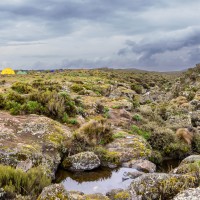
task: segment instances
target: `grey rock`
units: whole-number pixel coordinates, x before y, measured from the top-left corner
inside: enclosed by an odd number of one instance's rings
[[[148,173],[150,174],[145,174],[133,180],[129,188],[130,192],[131,191],[145,200],[151,199],[152,200],[158,200],[162,195],[162,199],[171,199],[177,194],[184,189],[190,188],[195,186],[195,183],[191,180],[193,180],[193,176],[188,176],[171,174],[161,173]]]
[[[84,152],[76,154],[72,156],[67,157],[63,162],[62,165],[63,167],[72,171],[78,171],[91,170],[99,167],[101,163],[100,164],[100,160],[97,155],[92,152],[91,152],[87,151],[89,152]]]
[[[38,200],[56,199],[69,199],[69,195],[62,184],[55,184],[48,186],[44,188],[42,192],[38,198]]]
[[[150,172],[151,173],[156,171],[156,165],[153,163],[147,160],[140,159],[138,160],[132,160],[126,163],[123,163],[122,165],[123,167],[134,168],[140,171],[146,172]]]
[[[22,171],[26,172],[30,169],[32,168],[33,164],[31,160],[29,159],[28,159],[24,161],[20,161],[17,165],[16,168],[19,169],[24,170]]]
[[[173,200],[199,200],[200,198],[200,187],[196,188],[190,188],[186,190],[183,191],[176,196]]]

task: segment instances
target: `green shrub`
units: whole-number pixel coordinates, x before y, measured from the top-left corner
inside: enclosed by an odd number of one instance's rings
[[[190,156],[191,150],[190,146],[184,143],[177,142],[175,143],[170,143],[170,144],[165,146],[163,150],[164,154],[172,158],[178,159],[182,159],[188,156],[189,154]]]
[[[150,136],[148,140],[148,141],[152,148],[157,150],[162,151],[164,147],[175,141],[175,135],[171,133],[166,131],[167,132],[163,131],[162,132],[158,131],[154,131]]]
[[[8,101],[12,101],[22,104],[25,102],[25,97],[24,97],[16,92],[10,92],[6,94],[5,100],[8,102]]]
[[[62,121],[64,123],[68,122],[69,117],[66,112],[63,114]]]
[[[71,90],[77,93],[78,92],[82,91],[84,88],[82,85],[78,84],[73,84],[70,88]]]
[[[41,104],[44,108],[44,114],[52,118],[57,119],[63,121],[63,114],[65,113],[70,116],[74,116],[76,113],[76,109],[74,101],[71,99],[69,95],[63,92],[59,93],[58,93],[55,91],[48,91],[50,90],[39,93],[33,93],[30,97],[31,101],[36,101]]]
[[[139,115],[137,114],[132,117],[133,119],[134,120],[138,122],[142,120],[142,117]]]
[[[5,109],[9,110],[11,114],[16,115],[21,114],[22,110],[22,105],[20,103],[13,101],[8,101],[7,103],[6,101]]]
[[[92,146],[100,144],[106,144],[112,141],[113,140],[111,126],[109,123],[107,123],[105,119],[101,119],[97,120],[91,120],[87,123],[83,124],[78,130],[75,135],[76,140],[83,142],[86,145]]]
[[[151,153],[151,156],[149,158],[150,161],[156,164],[161,164],[163,162],[163,158],[160,152],[155,150],[154,149]]]
[[[192,148],[194,152],[200,153],[200,135],[198,134],[194,134],[194,137],[192,143]]]
[[[132,84],[131,87],[131,89],[135,91],[136,93],[141,94],[142,92],[142,86],[137,84]]]
[[[112,135],[114,136],[111,136],[115,139],[120,138],[126,138],[126,136],[123,132],[119,132]]]
[[[19,169],[15,169],[9,166],[6,166],[0,165],[0,188],[4,188],[4,189],[7,193],[18,194],[27,195],[31,195],[33,198],[37,196],[41,193],[42,189],[51,183],[50,179],[44,174],[42,169],[39,167],[30,169],[27,173],[22,171]]]
[[[33,87],[41,91],[45,91],[47,90],[51,91],[55,91],[59,92],[62,88],[62,86],[57,82],[48,81],[44,81],[41,79],[36,79],[38,80],[34,80],[32,84],[32,88]]]
[[[24,109],[25,113],[32,114],[38,114],[42,113],[43,109],[42,105],[36,101],[28,101],[27,103],[23,105],[23,111]]]
[[[1,93],[0,95],[0,109],[3,108],[4,108],[5,104],[5,99],[3,95]]]
[[[129,133],[133,134],[137,134],[141,136],[145,139],[148,140],[150,138],[151,134],[151,133],[140,129],[138,126],[134,125],[131,127],[131,132]]]
[[[17,92],[21,94],[28,94],[28,93],[32,92],[33,89],[30,84],[19,82],[17,82],[13,84],[11,88]]]
[[[78,121],[75,119],[69,119],[68,122],[69,124],[73,124],[74,125],[78,124]]]

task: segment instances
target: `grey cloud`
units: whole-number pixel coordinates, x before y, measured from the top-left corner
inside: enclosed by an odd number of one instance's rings
[[[200,29],[194,29],[193,31],[189,31],[188,33],[178,37],[175,35],[168,37],[167,36],[161,39],[156,39],[156,38],[152,41],[144,40],[138,43],[129,40],[127,41],[126,42],[127,47],[119,50],[117,55],[123,56],[132,52],[138,54],[140,57],[138,61],[138,63],[142,64],[157,65],[155,56],[157,55],[161,56],[166,52],[172,52],[181,50],[183,48],[190,48],[191,52],[195,51],[197,45],[200,45]],[[192,56],[190,58],[192,61]]]
[[[18,1],[6,0],[1,0],[0,5],[0,47],[4,54],[0,56],[0,64],[7,60],[12,60],[14,65],[20,65],[33,63],[37,60],[41,61],[41,67],[49,66],[52,63],[58,63],[59,67],[66,66],[91,67],[136,67],[153,69],[164,68],[169,69],[169,66],[190,65],[194,62],[198,61],[198,56],[200,40],[200,29],[198,21],[200,14],[196,10],[200,5],[199,0],[176,0],[172,1],[162,0],[71,0],[22,0]],[[189,28],[190,31],[176,35],[176,31],[186,30]],[[115,49],[111,48],[106,44],[110,40],[114,40],[110,44],[117,48]],[[58,38],[64,38],[68,36],[68,39],[62,39],[63,43],[59,42]],[[98,49],[105,48],[107,55]],[[181,9],[187,11],[185,16]],[[73,54],[69,51],[73,48]],[[125,40],[127,43],[123,47]],[[93,51],[89,50],[93,47]],[[62,62],[65,57],[67,59]],[[95,57],[100,59],[93,59]]]

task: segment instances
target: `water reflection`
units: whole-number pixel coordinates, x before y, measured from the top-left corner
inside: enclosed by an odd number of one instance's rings
[[[109,191],[113,189],[121,188],[125,189],[129,186],[132,180],[130,179],[124,180],[123,177],[124,173],[129,172],[134,172],[137,170],[128,168],[122,168],[113,170],[106,168],[100,168],[98,169],[93,171],[83,172],[71,172],[63,170],[59,170],[57,174],[56,180],[56,184],[62,182],[67,190],[74,190],[83,192],[87,194],[94,193],[102,193],[104,194]]]

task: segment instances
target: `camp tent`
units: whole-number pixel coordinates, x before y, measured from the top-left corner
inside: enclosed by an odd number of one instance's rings
[[[18,71],[17,74],[20,75],[26,75],[28,73],[25,71]]]
[[[11,74],[15,74],[15,71],[13,69],[9,68],[6,68],[2,70],[1,74],[4,75]]]

